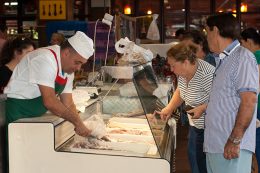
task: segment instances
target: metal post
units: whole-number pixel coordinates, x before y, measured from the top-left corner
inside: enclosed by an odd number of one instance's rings
[[[22,0],[18,0],[17,13],[17,25],[18,33],[23,33],[23,5]]]
[[[185,30],[189,31],[190,29],[190,16],[191,18],[190,13],[190,0],[185,0]]]
[[[134,0],[134,10],[133,8],[134,14],[133,12],[134,16],[139,16],[139,12],[138,14],[139,10],[139,1],[138,0]]]
[[[210,0],[210,14],[215,14],[216,12],[215,13],[216,7],[216,1],[214,0]]]
[[[161,23],[160,28],[160,42],[163,43],[165,42],[165,35],[164,20],[164,0],[160,0],[160,19]]]
[[[236,0],[236,17],[239,23],[240,28],[239,26],[240,32],[241,30],[241,8],[240,10],[241,4],[241,0]]]

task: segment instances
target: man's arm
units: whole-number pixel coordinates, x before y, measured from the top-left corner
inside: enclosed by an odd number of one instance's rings
[[[240,145],[240,144],[235,145],[232,141],[233,140],[241,140],[253,117],[255,108],[257,101],[257,97],[255,93],[253,92],[241,92],[240,95],[241,102],[239,108],[236,119],[234,127],[230,135],[230,138],[228,139],[224,149],[224,157],[227,159],[231,159],[239,157]]]
[[[60,96],[60,101],[68,108],[72,111],[78,113],[78,110],[76,109],[76,105],[75,105],[73,100],[72,93],[62,93]]]
[[[75,108],[72,108],[71,110],[70,106],[74,107],[75,106],[72,100],[68,99],[69,97],[67,94],[67,100],[65,96],[64,95],[62,99],[64,102],[64,104],[56,97],[55,92],[53,88],[41,85],[39,85],[39,87],[43,100],[44,106],[53,113],[58,116],[69,121],[70,122],[75,126],[75,129],[76,133],[82,136],[87,136],[92,132],[88,129],[87,129],[75,110]]]

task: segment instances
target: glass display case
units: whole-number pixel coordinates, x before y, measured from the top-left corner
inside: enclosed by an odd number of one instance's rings
[[[150,63],[133,67],[133,79],[114,79],[114,83],[106,84],[101,88],[102,92],[97,99],[93,100],[86,105],[85,111],[79,115],[89,127],[94,123],[91,131],[105,129],[105,133],[104,137],[98,138],[91,137],[85,138],[76,135],[72,124],[58,117],[48,114],[38,118],[22,119],[10,124],[9,127],[9,153],[10,173],[30,173],[42,171],[51,173],[58,172],[70,173],[71,171],[80,173],[87,172],[93,173],[114,172],[122,172],[126,173],[139,172],[137,173],[146,172],[152,173],[163,172],[171,172],[175,145],[175,120],[169,120],[168,123],[161,120],[154,110],[162,110],[164,96],[157,82]]]

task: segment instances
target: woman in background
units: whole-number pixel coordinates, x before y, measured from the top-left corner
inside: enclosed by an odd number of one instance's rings
[[[0,24],[0,53],[7,39],[7,31],[8,29],[6,25],[2,24]]]
[[[26,54],[31,51],[35,49],[35,45],[34,44],[29,38],[24,38],[18,37],[12,40],[9,40],[4,44],[0,58],[0,94],[4,93],[3,92],[4,87],[7,85],[11,77],[13,71],[16,66],[24,56]]]
[[[196,54],[197,58],[201,59],[209,63],[215,67],[216,65],[215,59],[213,55],[211,53],[209,49],[207,40],[205,34],[197,30],[193,30],[191,31],[185,32],[184,36],[183,34],[183,38],[182,42],[184,42],[188,44],[194,44],[194,45],[197,49],[197,50]]]
[[[53,45],[59,45],[60,46],[65,40],[65,38],[63,34],[59,33],[53,33],[51,37],[51,39],[50,44]]]
[[[255,55],[257,62],[259,70],[260,72],[260,37],[259,33],[256,29],[252,28],[246,28],[241,34],[242,39],[240,40],[242,45],[243,46],[251,51]],[[259,119],[260,121],[260,95],[258,95],[257,114],[257,120],[256,139],[256,156],[258,164],[258,173],[260,173],[260,127],[259,129],[260,124]],[[259,80],[260,82],[260,79]]]

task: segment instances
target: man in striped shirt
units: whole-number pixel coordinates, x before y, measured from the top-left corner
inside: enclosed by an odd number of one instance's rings
[[[257,62],[253,54],[248,50],[242,47],[236,38],[239,36],[239,26],[235,17],[231,14],[223,14],[208,17],[206,27],[208,43],[211,51],[220,55],[216,59],[217,64],[210,95],[205,117],[205,128],[204,151],[206,152],[207,166],[208,173],[247,173],[251,172],[251,166],[252,154],[255,150],[256,107],[258,88],[258,80],[259,78]]]

